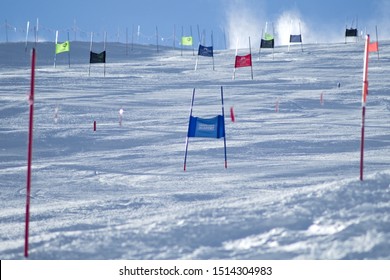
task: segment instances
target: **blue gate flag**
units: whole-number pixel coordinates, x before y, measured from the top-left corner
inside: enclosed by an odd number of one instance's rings
[[[203,56],[209,57],[213,57],[213,46],[208,47],[201,45],[199,45],[198,55]]]
[[[274,48],[274,39],[268,40],[261,39],[261,43],[260,48]]]
[[[345,37],[357,37],[358,35],[358,30],[356,29],[350,28],[352,29],[346,29],[345,33]]]
[[[300,35],[290,35],[290,43],[302,43],[302,36]]]
[[[225,129],[224,118],[222,115],[218,115],[218,116],[211,118],[206,119],[197,117],[190,116],[190,120],[188,132],[188,137],[192,137],[215,138],[220,138],[225,137]]]
[[[192,115],[195,96],[195,87],[193,91],[191,103],[190,115],[188,129],[186,140],[186,144],[184,160],[184,171],[186,171],[187,156],[188,150],[189,138],[192,137],[217,138],[223,138],[224,142],[225,167],[227,169],[227,163],[226,140],[225,131],[224,112],[223,87],[221,87],[221,95],[222,115],[218,115],[214,117],[210,118],[203,118],[195,117]]]

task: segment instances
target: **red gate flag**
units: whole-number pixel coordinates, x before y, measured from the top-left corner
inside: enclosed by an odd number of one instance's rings
[[[243,56],[238,56],[237,54],[235,61],[235,68],[244,67],[252,66],[252,58],[251,54],[250,54]]]
[[[369,44],[368,51],[371,52],[378,52],[379,49],[378,42],[373,42]]]

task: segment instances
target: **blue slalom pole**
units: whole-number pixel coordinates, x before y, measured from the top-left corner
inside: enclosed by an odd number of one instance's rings
[[[223,128],[224,142],[224,147],[225,163],[225,168],[227,168],[227,155],[226,140],[225,125],[224,108],[223,90],[223,89],[222,85],[221,88],[221,94],[222,110],[222,115],[224,124]]]
[[[191,105],[190,110],[189,120],[188,131],[186,139],[186,143],[185,146],[186,146],[185,150],[184,167],[184,171],[186,171],[186,165],[188,149],[189,139],[189,134],[190,126],[190,122],[192,115],[194,101],[195,91],[195,87],[193,90]]]

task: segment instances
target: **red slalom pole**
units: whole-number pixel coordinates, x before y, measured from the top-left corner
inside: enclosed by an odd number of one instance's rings
[[[231,121],[234,122],[235,122],[235,116],[233,107],[230,107],[230,111]]]
[[[368,66],[369,54],[370,36],[366,35],[365,51],[364,62],[363,83],[362,96],[362,117],[361,138],[361,146],[360,167],[360,181],[363,181],[364,158],[364,147],[365,125],[366,103],[367,99],[368,91]]]
[[[29,125],[29,133],[28,154],[27,177],[26,205],[25,240],[25,244],[24,255],[27,259],[28,255],[28,248],[29,228],[30,206],[31,182],[31,171],[32,155],[33,133],[33,125],[34,103],[34,99],[35,77],[35,72],[36,52],[35,48],[32,49],[31,72],[30,94],[29,97],[30,114]]]

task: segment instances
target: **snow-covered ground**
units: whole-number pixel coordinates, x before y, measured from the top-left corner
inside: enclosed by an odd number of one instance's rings
[[[154,46],[137,46],[126,55],[125,45],[110,43],[107,47],[106,77],[103,77],[103,65],[94,64],[88,77],[89,43],[71,43],[71,69],[67,64],[67,53],[57,55],[57,68],[53,67],[54,43],[39,43],[37,49],[30,237],[30,259],[390,259],[390,100],[389,96],[390,42],[381,43],[381,58],[371,55],[369,72],[370,90],[367,107],[364,182],[359,180],[363,46],[362,42],[356,44],[306,45],[303,53],[297,45],[288,52],[285,46],[275,48],[275,59],[269,50],[263,50],[260,59],[254,54],[254,80],[250,80],[250,68],[240,68],[232,81],[235,50],[215,52],[215,72],[210,58],[200,57],[198,71],[194,71],[195,59],[190,49],[180,56],[180,50],[161,48],[158,54]],[[2,43],[0,50],[0,259],[23,259],[26,186],[27,143],[29,108],[26,97],[30,80],[30,55],[25,53],[23,43]],[[192,89],[196,88],[194,116],[211,117],[221,113],[220,86],[224,86],[228,168],[224,168],[223,141],[219,139],[190,138],[187,171],[182,171]],[[230,107],[234,108],[236,122],[230,120]],[[94,46],[94,51],[99,52],[103,47],[101,43]],[[119,111],[122,107],[124,111],[121,127]],[[97,131],[93,131],[94,120],[97,124]],[[239,54],[246,54],[248,50],[240,50]],[[274,111],[278,102],[279,112]]]

